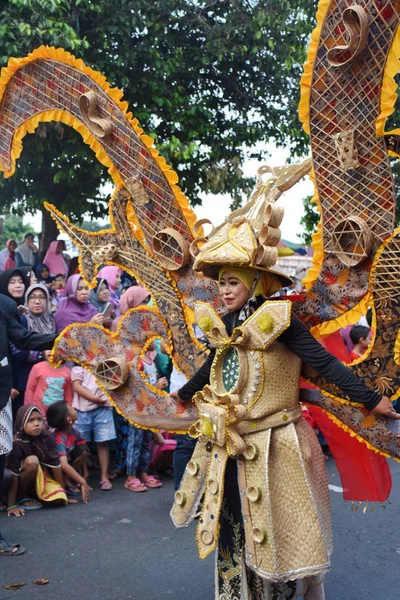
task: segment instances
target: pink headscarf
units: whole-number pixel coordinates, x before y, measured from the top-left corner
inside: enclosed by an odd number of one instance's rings
[[[121,275],[122,271],[119,267],[111,266],[106,266],[101,269],[98,273],[98,277],[106,280],[108,284],[110,292],[110,300],[114,307],[118,317],[120,313],[120,300],[116,293],[117,288],[116,285],[116,278],[118,274]]]
[[[97,311],[93,305],[88,302],[84,303],[78,302],[77,298],[77,293],[78,283],[82,278],[80,274],[75,274],[68,278],[65,288],[65,297],[61,300],[60,305],[55,315],[56,330],[59,332],[69,325],[75,323],[88,323],[97,312]]]
[[[98,273],[98,277],[106,280],[108,284],[110,291],[115,293],[117,289],[116,284],[116,278],[118,274],[122,275],[122,271],[119,267],[113,266],[106,266],[101,269]]]
[[[63,258],[62,253],[58,254],[56,253],[58,245],[60,241],[54,240],[56,241],[51,242],[50,246],[46,254],[43,262],[48,266],[51,276],[55,276],[59,274],[66,276],[68,272],[68,268]]]
[[[128,288],[121,298],[120,303],[120,307],[121,315],[123,315],[129,310],[138,307],[145,299],[149,297],[149,292],[144,288],[140,286],[133,286]]]
[[[140,286],[133,286],[128,288],[121,298],[120,303],[120,308],[121,316],[116,318],[112,323],[111,330],[115,332],[117,328],[119,322],[124,314],[129,310],[137,307],[150,295],[148,291],[144,288]]]
[[[10,239],[6,241],[6,248],[0,252],[0,270],[5,271],[10,269],[14,269],[16,267],[15,254],[15,250],[13,251],[10,250],[10,245],[12,241],[17,244],[14,239]]]

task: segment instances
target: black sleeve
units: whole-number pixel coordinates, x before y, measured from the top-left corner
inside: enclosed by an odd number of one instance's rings
[[[196,373],[179,391],[179,395],[182,400],[189,400],[193,397],[195,393],[202,390],[205,385],[209,383],[211,366],[215,355],[215,349],[211,349],[209,355],[204,363]]]
[[[323,348],[319,343],[296,317],[292,316],[291,323],[288,329],[279,336],[279,341],[283,343],[295,354],[314,369],[319,375],[324,377],[332,383],[336,384],[343,392],[347,394],[352,401],[364,404],[368,410],[372,410],[380,401],[382,397],[376,392],[372,390],[353,374],[351,370]]]
[[[18,349],[23,350],[27,349],[32,350],[48,350],[52,348],[56,335],[57,334],[41,334],[30,331],[21,325],[18,317],[18,313],[16,305],[14,301],[4,296],[2,298],[2,306],[6,324],[8,338]]]

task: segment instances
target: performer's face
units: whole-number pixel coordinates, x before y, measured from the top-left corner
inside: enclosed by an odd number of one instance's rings
[[[220,292],[223,302],[230,311],[234,311],[242,308],[250,296],[250,293],[246,286],[237,278],[232,275],[228,270],[222,276],[219,283],[220,287]]]

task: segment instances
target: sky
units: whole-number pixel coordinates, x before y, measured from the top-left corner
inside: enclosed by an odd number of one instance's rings
[[[285,213],[280,229],[282,238],[296,243],[302,243],[301,235],[303,229],[300,223],[301,218],[304,212],[302,199],[313,192],[313,185],[307,176],[298,183],[290,190],[284,193],[278,201],[279,205],[284,207]],[[221,194],[217,195],[209,194],[201,194],[203,205],[194,207],[198,219],[208,218],[216,226],[223,222],[230,212],[229,206],[231,203],[231,199],[229,195]],[[267,160],[260,162],[254,159],[248,160],[244,163],[243,167],[244,175],[254,177],[258,168],[263,164],[267,164],[272,167],[285,165],[288,155],[288,149],[276,148],[272,143],[267,148],[270,156]],[[41,228],[41,213],[39,211],[34,215],[25,215],[24,222],[31,225],[35,231],[39,232]]]

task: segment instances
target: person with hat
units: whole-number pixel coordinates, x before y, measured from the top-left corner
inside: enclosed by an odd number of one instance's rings
[[[275,268],[282,210],[268,204],[264,213],[253,220],[234,216],[215,231],[198,252],[193,269],[217,280],[227,313],[221,318],[209,304],[199,302],[195,306],[195,322],[209,339],[210,353],[202,368],[173,396],[184,404],[194,399],[200,418],[188,431],[198,442],[175,497],[171,517],[177,527],[187,526],[195,516],[201,499],[204,494],[196,538],[200,556],[204,558],[217,548],[216,599],[251,598],[259,600],[269,598],[324,600],[323,578],[330,565],[332,540],[328,484],[325,469],[325,461],[315,434],[303,417],[299,399],[299,380],[302,361],[307,363],[328,380],[336,384],[355,402],[361,403],[375,414],[398,419],[389,399],[371,390],[345,366],[322,347],[291,312],[291,301],[277,298],[267,299],[291,281]]]

